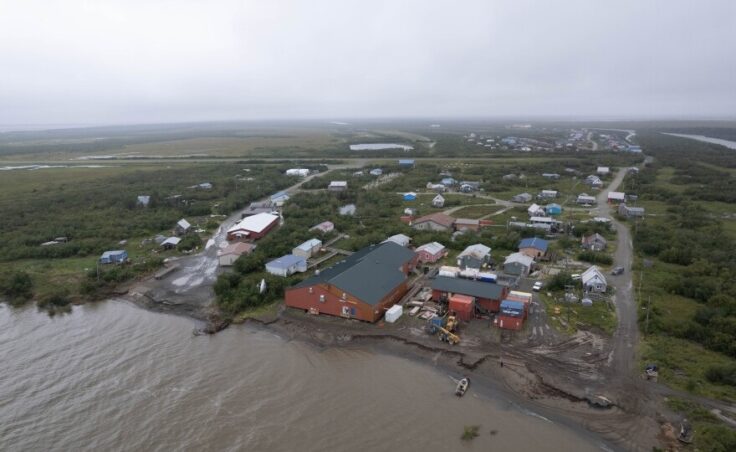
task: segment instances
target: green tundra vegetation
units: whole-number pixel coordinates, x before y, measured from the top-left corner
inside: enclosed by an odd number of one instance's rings
[[[719,146],[653,133],[642,133],[639,138],[647,153],[655,157],[655,161],[638,174],[626,178],[626,191],[639,194],[639,205],[648,209],[649,216],[633,225],[635,248],[639,256],[634,270],[642,309],[640,323],[645,336],[642,359],[659,363],[661,376],[668,384],[700,394],[732,401],[736,400],[736,386],[732,377],[736,359],[736,283],[733,277],[736,271],[736,175],[728,169],[736,168],[736,152]]]
[[[197,228],[205,231],[218,227],[220,216],[295,183],[293,178],[282,176],[287,165],[201,164],[184,163],[166,166],[130,165],[96,168],[64,168],[5,171],[0,179],[0,275],[0,297],[16,302],[37,298],[42,306],[61,306],[64,300],[80,300],[104,295],[117,284],[158,268],[166,256],[175,255],[177,251],[163,251],[151,240],[156,234],[170,235],[178,219],[186,218]],[[102,251],[121,248],[127,250],[131,260],[130,264],[99,266],[99,276],[96,263]],[[201,246],[202,240],[197,232],[183,236],[179,251],[191,250]],[[137,204],[138,195],[150,195],[150,203],[147,208]],[[46,246],[40,244],[65,236],[68,241]],[[191,188],[203,182],[211,182],[212,189]]]

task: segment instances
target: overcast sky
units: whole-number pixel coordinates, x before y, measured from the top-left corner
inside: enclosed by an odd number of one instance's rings
[[[0,0],[0,124],[63,123],[107,124],[229,119],[399,117],[502,117],[549,116],[575,118],[674,117],[736,117],[736,1],[620,1],[496,1],[306,0],[302,1],[76,0]]]

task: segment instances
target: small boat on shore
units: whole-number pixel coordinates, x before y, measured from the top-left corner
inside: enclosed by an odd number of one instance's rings
[[[459,397],[463,396],[467,390],[469,385],[469,378],[465,377],[458,381],[456,388],[455,395]]]

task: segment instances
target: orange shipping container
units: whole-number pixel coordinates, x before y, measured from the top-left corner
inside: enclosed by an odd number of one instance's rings
[[[458,319],[466,321],[470,321],[473,317],[475,308],[474,298],[466,295],[454,294],[449,300],[449,309],[455,312]]]

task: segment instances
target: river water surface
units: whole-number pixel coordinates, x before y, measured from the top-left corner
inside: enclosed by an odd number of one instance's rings
[[[124,302],[112,301],[74,308],[72,314],[51,318],[33,308],[15,309],[0,304],[0,450],[137,450],[349,451],[558,450],[601,450],[593,438],[534,415],[499,397],[481,394],[472,387],[464,399],[453,396],[454,385],[446,372],[397,357],[355,349],[337,348],[323,349],[297,341],[287,341],[261,328],[236,326],[212,337],[194,337],[191,333],[193,325],[189,319],[147,312]],[[480,436],[467,445],[459,440],[464,425],[480,424]]]
[[[678,137],[687,138],[703,142],[717,144],[724,146],[731,149],[736,149],[736,141],[733,141],[717,138],[701,135],[683,134],[675,133],[663,133],[666,135],[674,136]]]

